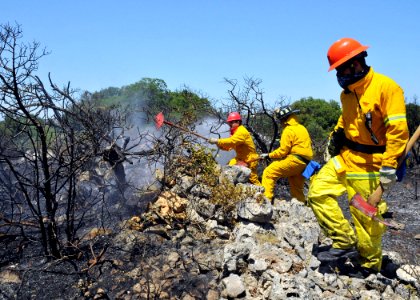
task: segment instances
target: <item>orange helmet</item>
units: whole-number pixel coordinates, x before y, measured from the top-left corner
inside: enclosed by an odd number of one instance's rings
[[[237,112],[232,112],[228,115],[227,120],[227,122],[236,121],[241,121],[241,117],[239,113]]]
[[[332,44],[328,51],[327,56],[330,66],[329,71],[333,70],[355,56],[369,48],[369,46],[364,46],[357,41],[351,38],[342,38]]]

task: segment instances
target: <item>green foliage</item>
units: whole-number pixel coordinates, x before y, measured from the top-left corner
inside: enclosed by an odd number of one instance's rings
[[[243,194],[242,187],[235,184],[226,178],[223,177],[217,185],[212,188],[212,192],[210,202],[222,208],[223,212],[226,213],[232,212],[240,201],[244,199]]]
[[[315,143],[321,142],[327,138],[329,134],[333,129],[336,124],[338,119],[341,114],[341,109],[339,103],[333,100],[331,100],[328,102],[322,99],[315,99],[310,97],[308,98],[304,98],[292,104],[292,108],[300,110],[299,118],[302,124],[306,127]]]
[[[218,213],[224,216],[223,219],[226,221],[225,225],[230,226],[234,226],[236,222],[236,217],[235,213],[238,203],[246,199],[251,197],[255,197],[255,190],[249,186],[245,185],[236,185],[229,179],[223,176],[221,177],[216,185],[212,187],[211,194],[209,201],[217,207]],[[257,198],[257,202],[261,203],[265,200],[263,194],[260,194]]]
[[[5,117],[3,121],[0,121],[0,136],[4,143],[8,140],[13,140],[15,145],[19,144],[26,149],[31,149],[33,142],[36,146],[41,140],[40,134],[35,125],[28,119],[24,117],[13,119],[9,117]],[[46,140],[47,144],[51,144],[55,139],[57,134],[55,129],[47,124],[45,121],[39,118],[33,117],[43,129],[46,136]],[[12,147],[11,145],[8,146]]]
[[[2,136],[6,136],[11,137],[17,133],[19,132],[19,128],[20,126],[17,122],[12,119],[8,117],[5,117],[3,121],[0,122],[0,131],[2,135]]]
[[[144,107],[153,107],[154,105],[166,103],[167,101],[169,91],[168,91],[166,83],[161,79],[143,78],[143,79],[135,83],[120,88],[112,87],[107,88],[92,94],[92,99],[101,105],[106,106],[118,105],[125,106],[131,106],[135,108]]]
[[[186,89],[180,91],[170,92],[169,107],[173,110],[182,112],[187,111],[191,111],[195,112],[195,117],[200,117],[204,115],[211,107],[209,100],[207,98],[203,98],[192,92]]]
[[[179,91],[170,91],[167,87],[166,83],[162,79],[150,78],[144,78],[137,82],[120,88],[110,87],[92,94],[92,100],[99,106],[103,106],[110,107],[114,105],[125,106],[129,106],[134,109],[146,109],[153,115],[163,110],[176,112],[180,114],[185,111],[192,110],[197,112],[204,111],[210,106],[209,100],[198,95],[186,89]]]
[[[420,107],[416,102],[416,97],[414,103],[410,103],[406,105],[406,109],[407,121],[410,133],[412,135],[420,124]]]
[[[95,99],[106,100],[109,98],[116,98],[120,96],[121,96],[121,92],[119,88],[113,87],[109,87],[93,94]]]
[[[187,143],[185,146],[190,154],[187,160],[188,160],[184,165],[184,173],[192,176],[196,179],[198,183],[202,183],[207,185],[214,186],[217,182],[218,177],[220,173],[217,163],[213,157],[210,150],[206,147],[196,144]]]
[[[215,205],[218,213],[224,216],[223,220],[227,220],[227,225],[234,225],[235,221],[235,217],[234,213],[237,205],[240,201],[249,197],[254,197],[255,190],[248,186],[244,185],[236,185],[229,179],[221,175],[221,171],[220,167],[215,160],[209,148],[193,143],[185,142],[179,147],[183,150],[180,154],[173,157],[165,172],[166,175],[165,182],[168,186],[173,186],[180,174],[190,176],[194,181],[195,186],[196,184],[210,187],[211,192],[209,202]],[[264,201],[262,193],[258,201]]]
[[[185,142],[176,148],[181,149],[179,154],[174,156],[170,161],[165,172],[167,177],[164,181],[169,182],[175,182],[177,174],[182,174],[190,176],[194,179],[195,183],[213,186],[217,184],[218,177],[220,173],[217,163],[213,157],[209,148],[196,144],[188,142]]]

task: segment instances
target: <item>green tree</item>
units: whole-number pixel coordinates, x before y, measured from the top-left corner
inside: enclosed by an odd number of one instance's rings
[[[196,111],[197,117],[202,117],[210,108],[211,110],[211,105],[208,99],[200,96],[186,88],[185,88],[180,91],[170,92],[170,96],[169,105],[171,109],[178,111],[192,111],[190,110]]]
[[[167,87],[166,83],[162,79],[150,78],[144,78],[137,82],[120,88],[110,87],[97,92],[92,93],[91,99],[95,101],[100,105],[104,105],[108,106],[115,105],[130,105],[136,108],[142,108],[146,107],[151,111],[161,110],[165,107],[179,111],[186,110],[193,108],[207,108],[211,105],[207,98],[202,97],[192,91],[186,87],[179,91],[170,91]]]
[[[169,102],[169,91],[166,84],[162,79],[148,78],[144,78],[139,81],[129,85],[121,87],[122,88],[111,87],[92,93],[90,99],[95,102],[99,106],[105,106],[109,107],[118,105],[119,106],[130,106],[133,108],[140,108],[147,107],[152,108],[158,106],[163,106]]]
[[[417,103],[417,96],[414,96],[414,97],[412,102],[407,104],[406,107],[406,111],[408,127],[409,128],[410,136],[413,135],[416,130],[420,124],[420,107]],[[413,153],[418,164],[419,162],[420,164],[420,144],[418,143],[416,144],[415,144],[412,150]]]
[[[406,106],[407,121],[410,133],[412,135],[420,124],[420,107],[417,103],[417,97],[415,96],[412,103],[408,103]]]
[[[120,88],[111,87],[91,94],[87,92],[81,98],[90,100],[98,107],[105,107],[110,108],[119,106],[122,107],[129,107],[132,111],[143,112],[150,118],[154,116],[162,110],[166,116],[174,120],[178,120],[182,119],[187,122],[183,125],[188,125],[192,124],[199,118],[207,114],[212,108],[208,99],[197,94],[186,87],[178,91],[170,91],[167,87],[166,83],[162,79],[150,78],[144,78],[137,82]]]
[[[293,103],[292,108],[300,110],[299,118],[302,123],[308,130],[315,146],[321,146],[327,138],[329,134],[333,129],[336,124],[338,119],[341,114],[341,109],[339,103],[333,100],[327,101],[320,99],[315,99],[311,97],[303,98]]]
[[[152,78],[145,78],[133,84],[126,86],[122,88],[122,96],[130,103],[135,107],[147,107],[153,109],[157,107],[163,106],[168,103],[169,99],[169,91],[166,84],[164,80],[160,79]]]

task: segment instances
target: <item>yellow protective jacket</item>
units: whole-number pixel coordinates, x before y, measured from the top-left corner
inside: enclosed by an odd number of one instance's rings
[[[377,172],[381,166],[397,167],[397,159],[404,151],[409,135],[406,118],[406,111],[403,91],[398,84],[388,77],[374,72],[372,66],[369,72],[364,78],[349,86],[350,93],[343,91],[341,95],[342,113],[335,128],[343,127],[347,139],[361,144],[370,145],[375,145],[371,138],[371,134],[365,125],[366,113],[370,112],[372,116],[372,130],[374,134],[379,142],[376,146],[385,146],[385,153],[380,153],[368,154],[352,150],[345,147],[342,148],[339,155],[333,158],[336,170],[339,172],[345,172],[352,173],[355,178],[361,178],[361,173]]]
[[[286,125],[283,130],[281,137],[280,144],[279,148],[278,148],[269,154],[269,157],[274,159],[277,158],[283,158],[290,154],[295,154],[307,159],[307,160],[311,160],[313,156],[313,153],[311,145],[311,139],[308,132],[306,128],[297,121],[297,117],[295,115],[291,115],[285,123]]]
[[[218,140],[217,146],[221,149],[226,151],[235,150],[236,154],[236,160],[243,161],[247,163],[251,160],[256,159],[258,156],[255,145],[249,132],[243,125],[240,125],[234,133],[233,135],[228,138],[223,138]]]

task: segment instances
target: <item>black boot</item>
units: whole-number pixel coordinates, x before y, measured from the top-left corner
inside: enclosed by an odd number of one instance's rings
[[[371,274],[375,274],[379,273],[375,270],[370,268],[363,267],[359,265],[354,268],[355,269],[350,270],[347,274],[343,274],[354,278],[364,279],[371,275]]]
[[[347,249],[330,248],[329,250],[318,253],[317,257],[319,261],[324,262],[328,262],[335,261],[339,259],[348,258],[354,258],[358,256],[358,252],[356,248],[352,247]]]

